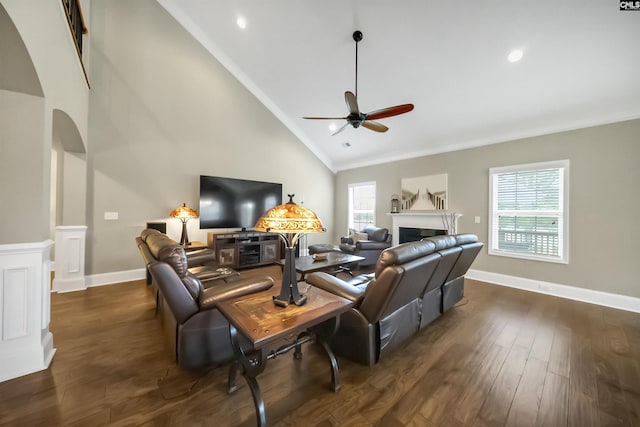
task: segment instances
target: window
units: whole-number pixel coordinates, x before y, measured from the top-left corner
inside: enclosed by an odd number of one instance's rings
[[[568,263],[568,192],[569,160],[558,161],[494,168],[490,168],[490,206],[489,239],[489,254],[553,262]]]
[[[374,182],[349,184],[348,189],[349,206],[348,215],[348,227],[357,230],[362,230],[366,225],[375,225],[376,184]]]

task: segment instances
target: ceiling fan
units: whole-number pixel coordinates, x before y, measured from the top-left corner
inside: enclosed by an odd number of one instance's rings
[[[349,114],[345,117],[303,117],[304,119],[317,120],[345,120],[348,122],[331,135],[338,134],[350,125],[356,128],[362,126],[368,129],[378,132],[385,132],[390,128],[374,120],[381,119],[398,115],[412,111],[414,108],[414,104],[403,104],[372,111],[368,113],[362,113],[359,108],[357,101],[358,63],[358,44],[363,38],[363,33],[357,30],[353,34],[353,38],[356,43],[355,70],[355,94],[349,91],[345,91],[345,99]]]

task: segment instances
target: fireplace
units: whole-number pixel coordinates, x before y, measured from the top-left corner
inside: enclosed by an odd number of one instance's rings
[[[399,243],[403,243],[407,242],[418,241],[424,238],[447,234],[446,230],[440,229],[425,228],[403,227],[399,227]]]
[[[400,244],[400,227],[407,228],[439,230],[440,234],[445,234],[449,230],[449,234],[454,234],[453,230],[457,230],[457,223],[462,214],[445,211],[407,211],[400,213],[389,214],[392,218],[392,243],[394,246]],[[446,220],[446,216],[454,216],[453,224]]]

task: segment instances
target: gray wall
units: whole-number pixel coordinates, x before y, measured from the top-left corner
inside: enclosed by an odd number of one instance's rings
[[[92,274],[140,268],[144,265],[133,240],[148,220],[168,220],[174,238],[180,238],[178,221],[167,218],[170,211],[184,202],[194,208],[198,207],[199,175],[214,175],[283,183],[283,193],[296,193],[298,201],[304,198],[304,205],[317,213],[329,229],[333,228],[333,203],[334,175],[249,92],[153,0],[123,1],[92,1],[91,16],[91,42],[88,171],[88,218],[87,273]],[[207,235],[190,222],[190,239],[204,240]],[[106,222],[103,218],[105,211],[119,212],[119,220]],[[310,236],[309,241],[322,240],[322,236]]]
[[[0,90],[0,204],[2,211],[0,218],[0,244],[39,242],[49,238],[48,226],[49,210],[49,193],[50,147],[44,147],[43,140],[45,125],[45,115],[44,98],[15,92]]]
[[[401,179],[443,173],[448,173],[449,210],[464,214],[459,223],[459,231],[476,233],[483,242],[488,242],[488,226],[489,168],[493,167],[565,159],[570,159],[570,222],[569,265],[515,259],[488,255],[485,247],[473,265],[474,269],[636,297],[640,297],[640,268],[638,244],[640,240],[640,223],[637,219],[640,208],[640,119],[625,122],[518,140],[471,149],[417,158],[339,172],[336,178],[336,238],[347,229],[347,186],[351,182],[377,181],[377,223],[391,228],[391,218],[386,214],[390,209],[391,194],[399,193]],[[474,216],[481,216],[481,224],[474,224]]]

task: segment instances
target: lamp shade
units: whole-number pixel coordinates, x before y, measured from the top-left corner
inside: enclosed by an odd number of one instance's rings
[[[170,213],[170,217],[185,220],[199,217],[198,211],[197,211],[187,206],[184,202],[183,205],[175,209]]]
[[[255,226],[256,231],[272,232],[283,234],[314,233],[327,231],[322,222],[314,212],[293,202],[294,195],[287,195],[290,199],[287,203],[273,207],[266,212],[258,221]]]

